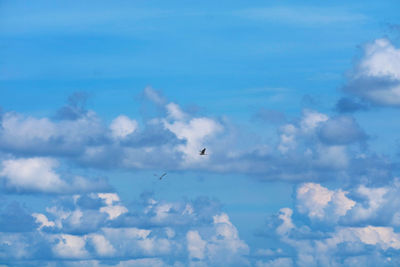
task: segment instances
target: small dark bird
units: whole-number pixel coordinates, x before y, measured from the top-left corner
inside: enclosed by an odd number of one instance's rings
[[[160,180],[165,176],[168,174],[166,173],[164,173],[160,176],[159,177]],[[154,174],[154,176],[159,176],[156,174]]]
[[[206,152],[206,148],[202,148],[204,149],[200,150],[199,155],[208,155],[204,152]]]

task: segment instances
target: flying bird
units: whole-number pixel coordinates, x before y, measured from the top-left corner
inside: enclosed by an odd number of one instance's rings
[[[153,175],[155,176],[159,176],[160,181],[165,175],[166,177],[167,173],[164,173],[160,176],[156,174]]]
[[[208,155],[204,152],[206,152],[206,148],[202,148],[204,149],[200,150],[199,155]]]

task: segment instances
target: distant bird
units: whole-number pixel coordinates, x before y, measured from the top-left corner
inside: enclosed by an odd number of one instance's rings
[[[155,176],[159,176],[160,181],[165,175],[166,177],[167,173],[164,173],[160,176],[156,174],[153,175]]]
[[[206,148],[203,148],[203,149],[199,151],[199,155],[208,155],[204,152],[206,152]]]

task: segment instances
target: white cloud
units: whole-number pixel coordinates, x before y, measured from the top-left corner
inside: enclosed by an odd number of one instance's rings
[[[112,220],[125,213],[128,212],[127,208],[121,205],[112,205],[114,206],[110,206],[102,207],[100,208],[100,212],[104,212],[108,214],[110,220]]]
[[[214,120],[207,118],[203,117],[201,118],[194,118],[186,122],[177,120],[170,123],[164,119],[164,124],[165,128],[175,134],[178,139],[186,141],[186,144],[179,145],[175,148],[184,154],[184,156],[186,163],[197,162],[200,158],[198,154],[199,150],[205,146],[204,143],[205,139],[214,135],[222,130],[222,126]]]
[[[47,217],[43,214],[37,213],[33,213],[32,215],[37,223],[40,223],[40,226],[38,228],[39,230],[44,227],[54,227],[55,225],[56,224],[52,221],[49,221]]]
[[[346,86],[344,88],[370,101],[375,104],[391,106],[400,106],[400,49],[395,48],[391,42],[387,39],[376,39],[375,41],[365,46],[364,55],[355,67],[355,69]]]
[[[378,188],[369,188],[361,184],[356,191],[361,197],[365,197],[367,200],[367,205],[359,204],[355,207],[352,214],[353,219],[364,220],[376,216],[377,211],[383,207],[389,200],[384,196],[389,192],[389,188],[382,187]]]
[[[283,154],[284,154],[290,150],[294,149],[296,147],[296,143],[295,136],[296,138],[297,129],[294,125],[290,124],[288,124],[281,127],[280,143],[278,147],[278,150]]]
[[[292,222],[291,215],[292,217],[293,211],[289,208],[282,208],[279,213],[278,218],[282,220],[282,224],[277,227],[276,230],[277,234],[281,235],[285,235],[286,234],[293,228],[294,228],[294,224]]]
[[[47,141],[51,138],[55,136],[57,132],[56,126],[50,120],[46,118],[42,118],[38,119],[33,117],[24,117],[16,113],[7,113],[3,115],[1,124],[2,128],[1,132],[3,136],[6,140],[13,141],[17,140],[22,143],[28,142],[32,142],[36,140],[43,141]]]
[[[315,111],[309,110],[305,110],[304,109],[302,118],[300,123],[300,127],[303,132],[307,134],[313,132],[316,128],[318,126],[323,122],[327,121],[330,118],[326,115]]]
[[[207,242],[202,239],[198,232],[199,231],[188,231],[186,235],[187,243],[187,248],[189,252],[189,258],[196,258],[201,260],[204,259],[205,250]]]
[[[214,229],[215,233],[207,243],[207,255],[211,262],[219,263],[224,262],[228,264],[231,264],[236,261],[244,266],[248,265],[248,261],[243,257],[249,253],[249,248],[246,243],[239,238],[238,232],[235,226],[231,223],[227,214],[222,212],[221,214],[213,216]]]
[[[21,151],[38,151],[56,154],[71,154],[81,150],[83,145],[90,140],[94,140],[105,133],[99,119],[93,111],[88,111],[85,115],[75,120],[70,120],[52,121],[47,118],[37,118],[29,116],[27,117],[17,113],[11,112],[5,113],[2,117],[0,131],[0,145],[7,149]]]
[[[297,147],[299,141],[301,141],[300,138],[311,138],[315,133],[317,129],[322,123],[327,121],[330,118],[326,115],[312,110],[303,110],[302,116],[299,123],[295,125],[296,124],[286,124],[280,128],[280,142],[278,146],[278,150],[283,154],[286,154],[288,151],[293,150]]]
[[[102,230],[105,234],[106,236],[111,237],[115,240],[126,238],[131,239],[145,239],[150,235],[151,231],[152,230],[142,229],[141,229],[133,227],[131,228],[103,228]]]
[[[58,166],[58,162],[49,158],[31,158],[27,159],[13,159],[2,161],[2,169],[0,174],[6,182],[6,187],[21,191],[52,192],[62,192],[67,186],[65,182],[61,180],[59,176],[53,169]]]
[[[396,49],[391,42],[387,39],[376,39],[373,43],[367,44],[365,48],[365,52],[364,56],[358,66],[358,72],[355,77],[358,77],[364,75],[376,77],[390,77],[396,79],[400,79],[400,49]]]
[[[344,216],[347,212],[355,206],[356,202],[346,197],[347,192],[340,189],[338,190],[330,190],[327,188],[315,183],[305,183],[298,188],[296,198],[297,204],[297,208],[300,213],[304,213],[308,215],[311,219],[316,219],[323,220],[327,218],[331,219],[334,218],[338,219],[340,216]]]
[[[170,203],[164,203],[166,204],[161,204],[156,206],[154,210],[155,214],[154,220],[159,222],[167,218],[171,209],[174,206]]]
[[[114,193],[97,193],[97,197],[104,200],[105,204],[109,206],[113,204],[115,202],[119,202],[120,200],[118,194]]]
[[[171,119],[178,120],[183,120],[186,116],[186,115],[180,108],[177,104],[173,103],[170,103],[166,105],[166,107],[168,115]]]
[[[103,228],[102,231],[107,239],[115,248],[119,248],[117,254],[124,255],[145,255],[149,256],[158,255],[166,255],[171,252],[171,243],[172,241],[156,235],[151,237],[152,230],[142,229],[132,227],[130,228]]]
[[[386,227],[368,226],[365,227],[350,227],[342,228],[335,234],[333,238],[337,238],[339,240],[336,242],[343,242],[347,241],[351,242],[357,240],[358,240],[365,244],[372,245],[379,245],[382,249],[386,250],[390,248],[400,250],[400,233],[395,233],[392,227]]]
[[[292,254],[288,251],[284,251],[276,256],[291,255],[296,266],[344,266],[351,261],[356,266],[365,266],[365,262],[369,262],[374,266],[384,266],[388,263],[385,251],[390,251],[390,255],[395,255],[400,249],[400,233],[396,232],[393,222],[398,206],[398,194],[400,186],[399,182],[396,178],[392,184],[385,187],[370,188],[362,185],[347,192],[341,189],[331,190],[319,184],[311,183],[302,184],[297,190],[295,202],[296,212],[307,215],[312,221],[305,220],[300,216],[293,216],[290,208],[282,209],[278,217],[282,220],[280,224],[272,226],[279,235],[280,242],[286,243],[293,248],[296,254]],[[257,261],[260,266],[270,266],[275,260],[266,261]],[[346,197],[350,192],[352,196],[357,196],[357,201]],[[275,256],[272,250],[268,250],[267,258]],[[400,258],[396,257],[391,266],[396,266]],[[357,254],[362,258],[353,258]],[[375,252],[371,256],[371,251]]]
[[[138,124],[136,120],[133,120],[124,115],[120,115],[111,122],[110,127],[111,133],[112,131],[112,136],[117,139],[123,139],[127,137],[129,135],[136,131]]]
[[[100,212],[102,212],[107,213],[110,220],[112,220],[127,212],[128,212],[128,210],[125,206],[117,204],[114,204],[120,202],[120,199],[118,195],[114,193],[98,193],[97,196],[101,199],[103,199],[106,205],[106,206],[99,208]]]
[[[52,248],[53,251],[56,256],[63,258],[84,258],[88,256],[89,255],[86,249],[85,248],[86,242],[85,237],[82,237],[73,235],[61,234],[62,235],[58,235],[54,236],[54,239],[58,241],[57,242]]]
[[[46,209],[46,213],[34,213],[33,215],[41,225],[32,232],[5,235],[0,232],[0,245],[6,248],[11,247],[16,256],[11,259],[20,259],[35,261],[42,260],[43,249],[50,249],[49,258],[53,261],[65,261],[67,266],[102,266],[112,259],[115,266],[128,266],[133,265],[144,266],[148,263],[152,265],[170,266],[249,266],[249,248],[245,242],[239,238],[239,232],[225,213],[220,213],[213,203],[207,203],[203,198],[201,202],[180,202],[176,203],[160,202],[150,199],[146,200],[147,206],[143,205],[140,210],[132,210],[125,218],[114,223],[107,220],[96,207],[100,204],[98,200],[103,200],[102,205],[109,207],[121,204],[118,195],[111,193],[88,193],[84,195],[72,195],[59,197],[54,206]],[[154,224],[153,219],[158,217],[156,212],[158,206],[169,216],[161,216],[159,224]],[[126,259],[140,258],[144,261],[126,261]],[[0,251],[0,259],[10,259],[6,257]],[[183,262],[175,262],[170,260],[178,259]],[[142,225],[136,228],[132,225]],[[101,221],[97,220],[99,214]],[[190,209],[190,214],[186,211]]]
[[[69,193],[87,191],[95,191],[108,189],[109,187],[105,180],[89,180],[79,176],[75,176],[67,181],[62,179],[59,174],[54,171],[59,166],[59,162],[51,158],[35,157],[33,158],[28,158],[10,159],[2,161],[2,168],[0,171],[0,179],[4,179],[7,189],[19,192],[63,193]]]
[[[111,256],[115,254],[116,252],[115,248],[112,245],[103,235],[97,234],[93,234],[89,236],[89,239],[93,244],[95,248],[97,253],[101,256]]]

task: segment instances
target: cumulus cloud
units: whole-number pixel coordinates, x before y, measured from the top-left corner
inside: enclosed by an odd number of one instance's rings
[[[58,198],[53,207],[48,207],[44,213],[34,213],[30,216],[31,224],[34,228],[21,229],[11,233],[0,232],[0,247],[10,249],[6,255],[4,249],[0,250],[0,261],[7,263],[19,264],[27,260],[42,265],[51,260],[56,260],[61,263],[73,266],[81,264],[103,264],[107,263],[113,266],[144,266],[154,264],[161,266],[186,266],[200,264],[206,266],[248,266],[249,262],[246,257],[249,253],[249,247],[240,237],[237,229],[230,220],[227,214],[220,211],[213,201],[203,198],[190,201],[170,202],[158,201],[147,195],[140,203],[113,218],[104,215],[102,208],[119,205],[124,206],[120,201],[119,196],[114,193],[104,192],[95,194],[91,193]],[[101,205],[87,205],[88,199],[98,200]]]
[[[394,195],[399,191],[399,183],[396,179],[393,183],[383,187],[368,187],[364,185],[360,185],[347,191],[342,189],[329,189],[317,183],[306,183],[299,186],[296,191],[295,198],[295,209],[282,208],[276,216],[270,218],[267,233],[272,231],[277,234],[264,236],[275,239],[274,243],[281,247],[281,253],[277,254],[272,252],[260,254],[265,258],[257,261],[258,266],[273,266],[277,263],[299,266],[349,266],[349,262],[354,266],[396,266],[400,261],[398,254],[400,247],[400,235],[396,226],[398,200]]]
[[[326,114],[320,113],[316,111],[305,109],[307,110],[303,110],[302,116],[300,120],[297,124],[287,124],[281,127],[280,143],[278,147],[279,151],[284,154],[291,150],[294,150],[297,146],[297,140],[295,139],[309,138],[314,136],[317,130],[323,122],[327,121],[329,118]]]
[[[5,182],[6,187],[18,191],[22,190],[44,192],[60,192],[65,189],[67,185],[54,170],[58,165],[57,161],[49,158],[30,158],[28,159],[24,159],[6,160],[2,162],[2,169],[0,173],[1,176]]]
[[[264,133],[251,133],[246,129],[224,117],[198,116],[185,112],[178,103],[169,102],[153,89],[147,87],[143,93],[154,102],[160,110],[155,117],[144,118],[142,127],[138,127],[137,118],[130,118],[124,115],[117,116],[108,126],[92,111],[81,108],[84,112],[74,118],[64,119],[38,118],[11,112],[5,113],[1,121],[0,136],[0,147],[9,153],[25,157],[62,157],[65,161],[75,163],[81,166],[102,169],[133,169],[196,170],[201,169],[213,172],[238,173],[250,174],[254,177],[265,180],[310,181],[329,179],[334,177],[340,172],[341,177],[371,177],[366,172],[379,173],[379,179],[389,177],[391,168],[389,163],[385,165],[379,155],[365,151],[367,135],[352,116],[332,116],[315,110],[305,109],[299,115],[278,123],[275,136],[265,138]],[[75,188],[89,186],[85,179],[76,177],[73,183]],[[204,157],[197,152],[206,146],[208,155]],[[69,106],[84,106],[75,102]]]
[[[300,127],[303,132],[307,134],[311,133],[312,132],[318,127],[320,123],[327,121],[329,118],[326,114],[320,113],[316,111],[308,110],[304,110],[302,119],[300,123]]]
[[[55,225],[56,224],[52,221],[49,221],[47,217],[43,214],[37,213],[33,213],[32,216],[33,217],[35,218],[36,222],[40,224],[39,228],[38,228],[39,230],[44,227],[54,227]]]
[[[131,119],[124,115],[120,115],[112,121],[110,127],[112,136],[117,139],[122,139],[133,133],[137,129],[138,125],[137,121]]]
[[[187,163],[198,162],[201,157],[198,156],[198,151],[203,147],[207,137],[210,137],[222,130],[222,126],[217,122],[209,118],[202,117],[198,118],[193,118],[188,121],[181,120],[184,116],[179,112],[175,110],[170,115],[176,120],[170,122],[164,119],[164,124],[165,128],[175,134],[177,138],[186,142],[185,144],[179,145],[175,148],[179,151],[182,152]]]
[[[118,217],[122,214],[128,212],[128,209],[122,205],[119,204],[120,200],[117,194],[113,193],[98,193],[98,197],[104,200],[106,204],[106,206],[100,208],[100,212],[103,212],[108,214],[110,220],[112,220]]]
[[[204,257],[207,242],[202,239],[198,232],[199,231],[188,231],[186,236],[187,240],[187,248],[189,252],[189,258],[192,259],[196,259],[203,260],[205,256]]]
[[[90,181],[82,177],[78,176],[71,178],[68,182],[60,177],[56,170],[59,165],[58,161],[51,158],[35,157],[33,158],[26,158],[10,159],[2,161],[2,168],[0,172],[0,178],[3,183],[5,189],[9,191],[16,192],[57,193],[66,193],[99,190],[103,190],[109,187],[105,180]]]
[[[79,154],[83,147],[88,144],[95,143],[102,139],[105,132],[104,128],[95,113],[88,111],[85,115],[74,120],[66,120],[54,121],[49,118],[38,118],[24,115],[13,112],[7,112],[2,117],[0,131],[0,147],[7,151],[20,154],[41,155],[74,155]]]
[[[231,223],[227,214],[225,213],[213,215],[213,234],[207,243],[207,254],[209,261],[215,263],[231,265],[232,264],[245,266],[250,264],[244,257],[249,253],[249,248],[247,244],[239,238],[238,232],[235,226]]]
[[[354,69],[349,76],[347,83],[344,87],[344,90],[352,93],[376,105],[400,107],[400,49],[396,48],[388,39],[378,39],[373,42],[366,45],[363,52],[363,55],[354,67]]]
[[[297,190],[296,200],[297,202],[297,208],[300,213],[304,213],[312,219],[317,219],[322,220],[324,219],[329,220],[333,223],[340,217],[345,215],[355,204],[356,202],[346,197],[348,192],[340,190],[330,190],[324,187],[319,184],[313,183],[307,183],[300,186]]]
[[[84,258],[88,256],[88,252],[85,248],[86,242],[84,237],[64,234],[60,234],[62,235],[51,236],[48,238],[55,240],[56,244],[52,248],[53,253],[57,257],[69,259],[75,259]]]

